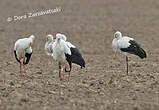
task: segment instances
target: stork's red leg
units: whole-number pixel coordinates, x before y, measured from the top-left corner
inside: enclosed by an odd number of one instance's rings
[[[23,65],[24,70],[26,77],[27,80],[28,78],[28,77],[25,67],[24,63]]]
[[[127,69],[127,73],[126,73],[128,76],[128,57],[126,55],[126,59]]]
[[[61,64],[60,61],[58,67],[59,65],[59,76],[60,80],[62,80],[61,73]]]
[[[66,65],[64,63],[63,67],[63,71],[65,71]]]

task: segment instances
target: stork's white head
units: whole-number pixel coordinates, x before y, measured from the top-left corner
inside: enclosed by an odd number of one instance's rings
[[[58,37],[64,40],[65,42],[67,39],[67,38],[64,34],[58,33],[56,35],[56,39]]]
[[[30,41],[30,45],[32,45],[35,38],[35,37],[36,36],[32,35],[29,37]]]
[[[56,42],[60,42],[60,41],[62,38],[60,34],[56,34]]]
[[[118,39],[122,38],[122,33],[118,31],[114,33],[114,38]]]
[[[30,38],[34,40],[35,38],[35,36],[34,35],[30,35]]]
[[[46,41],[49,42],[53,41],[54,39],[53,40],[53,35],[49,34],[46,36]]]

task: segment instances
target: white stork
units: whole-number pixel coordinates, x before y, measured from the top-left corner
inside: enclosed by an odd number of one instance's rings
[[[27,38],[23,38],[16,41],[14,47],[14,54],[16,59],[20,64],[20,74],[22,79],[22,65],[23,63],[23,67],[26,74],[26,78],[27,78],[27,74],[25,69],[25,65],[28,64],[32,54],[32,47],[31,47],[33,44],[33,40],[34,42],[35,37],[36,36],[32,35],[31,36]]]
[[[59,71],[59,76],[60,80],[62,80],[61,73],[62,70],[65,70],[65,72],[69,72],[69,76],[70,76],[70,72],[72,67],[72,63],[73,63],[77,64],[81,66],[82,67],[80,68],[85,67],[85,62],[83,58],[82,57],[82,56],[77,48],[69,42],[66,41],[67,39],[65,35],[63,34],[58,33],[57,32],[55,41],[52,40],[53,37],[49,36],[46,36],[50,38],[49,42],[45,44],[45,48],[48,48],[44,50],[51,49],[51,51],[49,51],[49,52],[55,61],[58,61]],[[69,63],[70,69],[69,71],[67,70],[65,65],[65,61],[67,61]],[[48,54],[48,51],[47,52]]]
[[[55,43],[53,36],[53,35],[50,34],[46,36],[46,41],[45,46],[44,50],[45,48],[45,52],[48,56],[52,56],[53,52],[53,45],[52,47],[53,43]]]
[[[53,52],[52,55],[55,61],[58,61],[59,71],[59,77],[61,81],[62,79],[61,74],[61,70],[64,69],[65,69],[65,62],[66,58],[65,54],[71,55],[71,52],[69,48],[66,44],[65,42],[60,35],[56,35],[56,37],[55,41],[52,45],[52,47],[53,51],[51,52]]]
[[[69,71],[66,70],[66,68],[65,68],[65,72],[68,72],[70,73],[72,68],[72,63],[76,64],[80,66],[81,66],[81,68],[85,67],[85,62],[80,52],[74,45],[67,41],[66,42],[67,38],[64,34],[58,33],[57,32],[56,36],[61,36],[61,37],[65,42],[66,44],[69,48],[71,52],[71,55],[65,54],[67,62],[69,63],[70,69]]]
[[[138,56],[142,59],[147,57],[146,53],[134,39],[126,36],[122,36],[122,33],[118,31],[114,33],[114,38],[112,42],[112,45],[113,49],[115,52],[119,51],[123,52],[126,56],[127,70],[126,74],[127,73],[128,76],[128,53],[131,54],[137,55]]]

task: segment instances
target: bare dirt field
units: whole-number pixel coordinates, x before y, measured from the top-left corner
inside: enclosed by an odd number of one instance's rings
[[[13,0],[1,0],[0,3],[0,78],[0,110],[159,110],[159,56],[158,58],[159,50],[159,0]],[[50,57],[45,55],[44,48],[46,35],[50,33],[54,35],[58,32],[66,34],[69,41],[78,47],[82,54],[86,62],[86,69],[80,69],[78,66],[74,65],[69,82],[68,81],[68,73],[63,73],[63,81],[60,81],[58,77],[58,67],[56,62]],[[111,46],[114,31],[112,31],[112,28],[119,30],[125,35],[130,36],[137,40],[145,50],[148,56],[146,59],[142,60],[136,56],[132,55],[129,58],[129,75],[125,75],[125,57],[119,53],[115,59]],[[25,73],[22,80],[21,80],[17,61],[15,59],[13,53],[13,49],[15,41],[20,38],[27,37],[33,33],[36,37],[33,48],[33,53],[31,60],[27,66],[28,80],[25,79]],[[18,20],[7,21],[7,17],[21,16],[27,13],[32,13],[55,8],[60,7],[61,11],[56,13],[35,17]]]

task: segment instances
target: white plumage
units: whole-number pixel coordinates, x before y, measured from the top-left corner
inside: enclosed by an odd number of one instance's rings
[[[131,44],[128,42],[131,40],[135,40],[133,38],[127,37],[125,36],[123,37],[118,40],[117,39],[117,44],[118,48],[128,48]]]
[[[65,72],[69,72],[70,73],[72,67],[72,63],[74,63],[81,66],[82,67],[80,68],[85,67],[85,62],[81,55],[79,51],[75,46],[70,43],[71,42],[66,41],[67,39],[67,38],[64,34],[58,33],[57,32],[55,41],[52,41],[53,36],[47,36],[48,39],[48,37],[50,38],[49,42],[47,41],[45,45],[45,49],[49,55],[53,56],[53,59],[56,61],[58,61],[59,69],[59,76],[60,80],[62,80],[61,75],[61,70],[65,70]],[[66,70],[65,61],[67,61],[70,67],[70,70],[68,71]]]
[[[116,32],[115,32],[113,41],[112,42],[112,46],[114,51],[117,52],[119,51],[124,53],[126,55],[127,69],[127,75],[128,73],[128,60],[127,53],[136,55],[140,57],[141,59],[146,58],[146,53],[134,39],[126,36],[122,36],[122,33],[118,31]]]
[[[67,38],[64,34],[58,33],[57,32],[56,36],[60,36],[65,42],[68,47],[70,48],[73,47],[71,48],[76,48],[76,46],[75,46],[69,42],[68,43]]]
[[[57,36],[56,37],[55,42],[52,35],[48,35],[47,37],[47,41],[45,45],[45,51],[47,55],[51,55],[52,56],[54,60],[58,62],[59,70],[59,76],[60,80],[62,80],[61,73],[62,70],[65,70],[66,66],[65,65],[66,56],[65,56],[66,54],[71,55],[71,52],[69,46],[68,48],[66,41],[65,43],[66,38],[65,36],[59,33],[55,35]]]
[[[56,39],[54,44],[52,45],[53,47],[53,56],[54,60],[59,61],[60,61],[64,62],[66,58],[65,55],[66,54],[72,55],[71,54],[71,52],[65,41],[63,40],[62,36],[58,34],[57,36],[56,34]]]
[[[32,35],[28,38],[25,38],[17,40],[14,46],[14,50],[16,51],[17,57],[20,61],[22,58],[25,58],[25,54],[28,53],[32,53],[32,49],[31,46],[35,37],[36,36]]]
[[[66,40],[66,45],[70,48],[76,48],[76,46],[75,46],[69,42],[67,41]]]
[[[66,58],[65,59],[65,54],[67,54],[71,55],[71,52],[68,46],[67,47],[67,43],[63,40],[64,38],[62,34],[58,33],[57,35],[56,33],[56,39],[54,40],[52,35],[51,34],[47,35],[47,42],[45,44],[45,51],[47,55],[53,56],[54,60],[56,61],[60,61],[64,62]]]
[[[53,45],[55,42],[53,37],[54,36],[50,34],[46,36],[46,41],[45,46],[44,50],[45,48],[45,52],[48,56],[52,56],[53,52]]]
[[[20,63],[20,74],[21,72],[21,68],[22,62],[20,61],[23,61],[23,66],[25,70],[25,66],[24,65],[29,63],[30,58],[32,54],[32,48],[31,47],[35,38],[34,34],[33,36],[32,34],[29,38],[25,38],[17,40],[15,43],[14,48],[14,52],[16,60]]]
[[[58,36],[64,40],[65,41],[67,41],[67,38],[64,34],[58,33],[57,32],[56,37]]]
[[[122,33],[118,31],[114,34],[114,38],[112,42],[112,46],[114,51],[117,52],[115,51],[120,51],[121,48],[128,48],[131,44],[129,42],[130,40],[134,40],[134,39],[126,36],[122,36]]]

